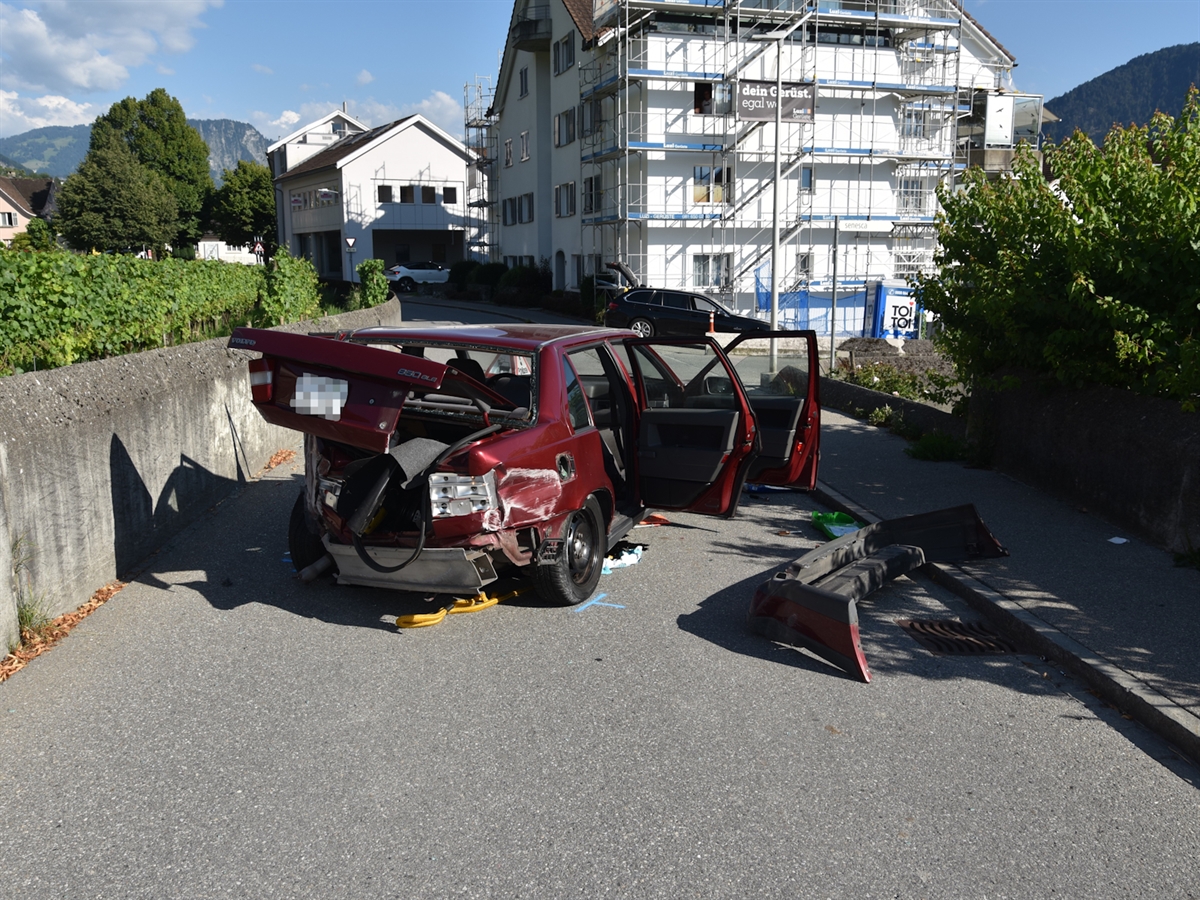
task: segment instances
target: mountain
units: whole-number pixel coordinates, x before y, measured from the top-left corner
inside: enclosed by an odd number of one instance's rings
[[[267,164],[266,151],[269,144],[266,138],[250,124],[227,119],[203,120],[188,119],[188,123],[199,131],[209,147],[209,166],[214,181],[219,187],[224,169],[235,169],[239,160],[255,161],[263,165]]]
[[[1043,127],[1047,138],[1059,143],[1077,128],[1088,134],[1094,142],[1100,142],[1114,123],[1146,125],[1156,109],[1177,117],[1181,112],[1189,87],[1194,84],[1200,87],[1200,42],[1169,47],[1138,57],[1044,103],[1047,108],[1062,120]]]
[[[0,153],[13,160],[19,165],[31,171],[40,172],[63,178],[72,173],[83,159],[87,152],[91,128],[90,124],[73,126],[52,126],[35,129],[22,134],[0,139]]]
[[[53,126],[35,129],[22,134],[0,139],[0,155],[29,170],[64,178],[73,173],[88,151],[91,125]],[[209,165],[214,181],[220,186],[222,170],[235,168],[239,159],[253,160],[265,165],[268,140],[251,125],[227,119],[205,120],[189,120],[189,124],[199,130],[209,147]]]

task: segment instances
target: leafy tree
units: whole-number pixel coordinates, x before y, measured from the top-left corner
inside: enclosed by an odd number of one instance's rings
[[[1045,151],[1049,182],[1028,146],[1017,151],[1012,175],[990,182],[979,169],[967,172],[960,190],[940,192],[938,272],[916,279],[923,304],[942,319],[942,342],[962,375],[987,380],[1005,368],[1023,369],[1075,384],[1101,384],[1174,397],[1193,410],[1200,399],[1200,94],[1193,88],[1178,119],[1159,113],[1147,127],[1113,128],[1099,149],[1081,132]]]
[[[107,139],[95,140],[84,161],[76,172],[67,179],[57,197],[58,213],[55,223],[72,247],[122,253],[146,245],[159,248],[178,233],[178,216],[176,202],[162,177],[139,163],[133,153],[124,142],[110,135]]]
[[[28,224],[25,231],[15,235],[11,242],[10,249],[19,252],[47,252],[57,248],[55,233],[45,220],[34,217]]]
[[[276,247],[276,212],[274,188],[270,169],[256,162],[240,160],[234,170],[224,170],[222,187],[214,193],[212,208],[212,219],[216,233],[228,244],[237,246],[250,244],[256,236],[262,236],[268,257],[274,255]]]
[[[141,101],[129,97],[113,105],[107,113],[97,118],[92,128],[90,149],[102,146],[114,135],[121,138],[141,164],[161,176],[178,209],[178,225],[171,241],[176,244],[195,244],[204,232],[202,213],[206,199],[214,189],[208,163],[209,150],[200,133],[188,124],[180,102],[161,88],[156,88]]]

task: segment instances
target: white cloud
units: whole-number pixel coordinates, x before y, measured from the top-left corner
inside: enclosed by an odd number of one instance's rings
[[[163,65],[158,65],[155,70],[160,74],[167,76],[171,76],[175,74],[175,70],[170,68]]]
[[[193,47],[193,30],[205,27],[200,18],[209,8],[221,6],[224,0],[176,0],[166,3],[155,0],[41,0],[23,9],[0,2],[0,32],[4,32],[4,63],[7,79],[15,86],[35,92],[101,91],[117,89],[128,77],[130,68],[141,66],[158,52],[181,53]]]
[[[0,91],[0,136],[7,137],[36,128],[58,125],[69,126],[88,123],[94,120],[97,114],[91,104],[75,102],[63,96],[49,95],[33,98],[20,96],[16,91]]]
[[[257,63],[252,65],[253,70],[259,73],[267,75],[273,75],[274,71],[270,68],[264,65],[258,64]]]
[[[375,78],[368,70],[364,69],[357,76],[356,81],[360,86],[368,84],[375,80]]]
[[[400,108],[400,115],[420,114],[450,134],[461,138],[464,126],[464,110],[461,104],[448,94],[441,91],[434,91],[430,96],[419,102],[405,105]]]
[[[290,110],[284,110],[278,119],[270,122],[269,124],[282,128],[286,128],[299,122],[301,117],[297,112]]]

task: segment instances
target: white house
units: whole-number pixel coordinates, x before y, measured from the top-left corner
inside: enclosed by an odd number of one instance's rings
[[[510,263],[551,259],[557,288],[570,289],[607,261],[622,259],[643,284],[705,290],[741,307],[761,310],[771,291],[774,227],[779,221],[779,287],[790,324],[826,329],[836,271],[839,332],[906,332],[912,324],[901,315],[882,328],[883,311],[894,298],[908,311],[905,278],[932,264],[937,184],[952,185],[968,164],[1000,171],[1009,165],[1016,141],[1038,141],[1042,98],[1015,92],[1011,80],[1015,59],[953,0],[516,0],[489,118],[495,162],[491,164],[496,255]],[[774,98],[780,82],[785,92],[777,143]]]
[[[465,186],[470,155],[462,143],[418,114],[368,130],[337,112],[327,124],[343,126],[341,136],[294,163],[292,149],[308,145],[284,140],[271,147],[279,216],[279,241],[292,255],[310,258],[323,278],[356,281],[355,266],[367,258],[380,258],[387,264],[424,260],[450,263],[464,258],[467,235]],[[276,169],[276,153],[287,154]],[[314,132],[301,130],[306,142]]]

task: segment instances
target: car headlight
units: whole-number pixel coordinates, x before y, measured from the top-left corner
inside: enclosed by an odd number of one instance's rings
[[[433,519],[467,515],[498,508],[494,471],[480,476],[472,476],[442,473],[431,474],[429,478],[430,501]]]

